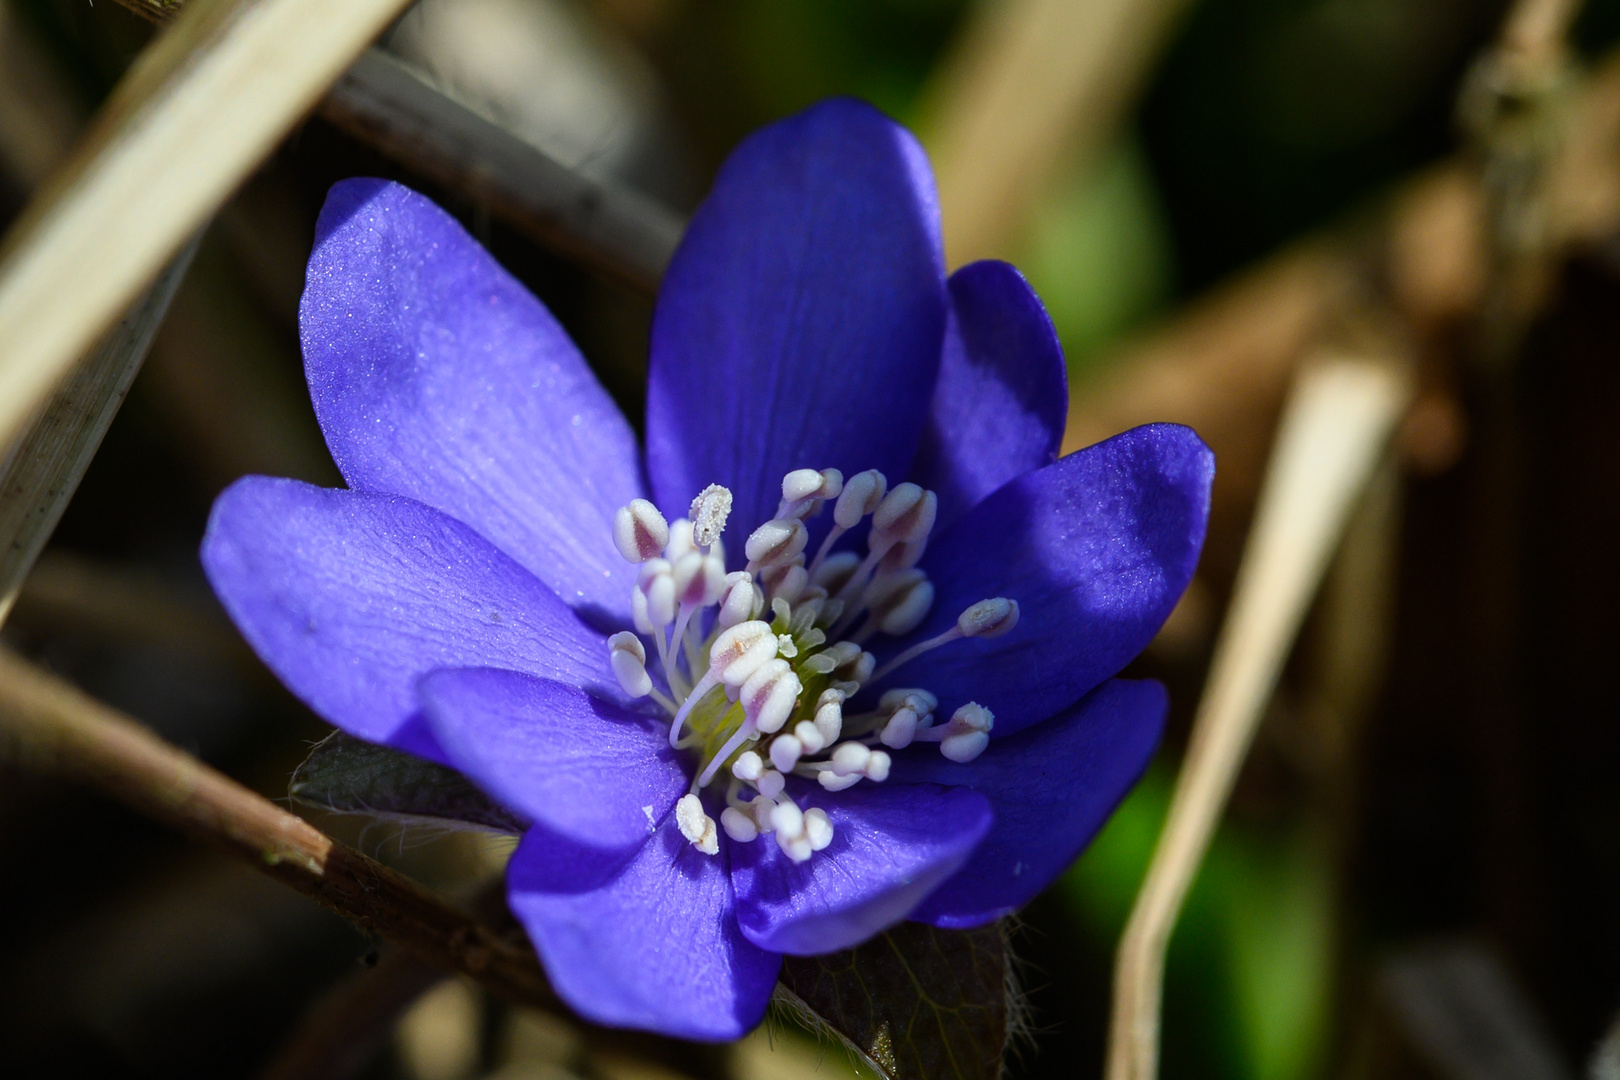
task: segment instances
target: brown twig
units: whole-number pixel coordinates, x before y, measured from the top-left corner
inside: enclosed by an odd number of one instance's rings
[[[1117,952],[1107,1080],[1155,1080],[1164,958],[1180,908],[1205,853],[1272,689],[1354,504],[1381,457],[1387,439],[1406,404],[1408,391],[1400,371],[1385,358],[1333,357],[1303,372],[1284,416],[1234,592],[1165,825]]]
[[[361,56],[321,103],[318,111],[326,120],[424,177],[484,203],[498,217],[539,244],[574,259],[649,295],[654,294],[686,224],[678,214],[618,184],[585,176],[440,91],[402,61],[374,47]],[[117,0],[120,4],[153,21],[165,22],[181,10],[181,0]]]
[[[167,743],[141,725],[9,652],[0,651],[0,759],[77,780],[132,808],[225,849],[265,873],[444,971],[464,973],[512,1002],[556,1008],[556,1000],[530,947],[519,937],[498,933],[404,876],[331,839],[309,824]]]

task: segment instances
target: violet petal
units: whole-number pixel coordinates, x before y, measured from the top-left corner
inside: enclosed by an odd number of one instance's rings
[[[600,1024],[644,1029],[679,1038],[721,1042],[741,1037],[762,1019],[780,968],[780,956],[754,946],[738,930],[731,889],[722,858],[703,854],[687,843],[669,819],[628,863],[558,845],[539,829],[526,834],[510,861],[507,874],[509,906],[532,940],[555,989],[582,1017]]]
[[[937,529],[941,530],[986,496],[1023,473],[1055,462],[1061,442],[1069,403],[1062,347],[1045,309],[1022,275],[1005,261],[985,260],[960,268],[949,278],[951,308],[931,412],[909,479],[938,493]]]
[[[920,904],[912,918],[946,928],[966,928],[991,922],[1024,906],[1064,871],[1088,844],[1145,769],[1157,745],[1169,702],[1163,686],[1155,682],[1110,680],[1068,710],[1009,738],[994,740],[980,757],[965,765],[949,761],[928,745],[895,756],[890,782],[959,784],[988,795],[995,810],[994,826],[960,871]]]
[[[725,163],[707,200],[696,213],[665,277],[652,328],[647,414],[647,462],[656,501],[667,512],[684,513],[689,500],[710,482],[726,485],[736,497],[726,539],[729,551],[740,557],[747,533],[774,515],[784,474],[797,468],[881,469],[895,483],[910,466],[933,390],[944,324],[945,294],[935,192],[924,154],[910,133],[872,107],[850,99],[833,99],[765,128],[744,140]]]
[[[599,690],[610,699],[622,698],[611,670],[605,641],[537,579],[465,524],[405,497],[320,488],[292,480],[246,476],[216,499],[202,547],[202,563],[216,592],[250,645],[292,691],[325,719],[355,736],[444,761],[417,712],[416,680],[431,670],[448,666],[499,665]]]
[[[803,863],[794,863],[782,850],[773,834],[763,834],[754,842],[728,845],[742,933],[760,947],[793,955],[813,955],[852,947],[906,918],[929,893],[956,872],[991,827],[992,809],[986,797],[962,787],[884,783],[862,783],[844,792],[831,794],[809,784],[795,784],[789,789],[802,808],[823,807],[835,829],[832,844]]]
[[[588,612],[599,625],[626,623],[634,569],[619,557],[610,539],[616,509],[642,494],[635,436],[556,319],[444,211],[415,191],[381,180],[355,179],[335,184],[320,217],[300,312],[301,339],[313,404],[332,453],[350,488],[406,495],[466,522],[527,568],[572,606]]]

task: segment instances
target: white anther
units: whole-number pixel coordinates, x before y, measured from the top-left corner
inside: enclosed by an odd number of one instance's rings
[[[771,814],[771,821],[773,828],[779,835],[796,836],[802,833],[804,824],[803,813],[799,807],[791,801],[778,802]]]
[[[677,600],[680,604],[701,607],[717,603],[724,594],[726,576],[723,563],[711,554],[707,555],[695,550],[683,556],[673,566],[671,574]]]
[[[760,795],[749,801],[745,807],[741,808],[753,821],[758,831],[763,834],[771,831],[770,816],[776,804],[774,797],[768,797]]]
[[[863,684],[870,681],[875,667],[875,658],[870,652],[862,651],[848,668],[849,681],[859,684]]]
[[[832,771],[835,775],[844,776],[864,774],[873,751],[860,742],[844,742],[836,747],[831,757]]]
[[[798,721],[793,730],[793,734],[798,740],[804,754],[811,755],[818,753],[828,745],[816,723],[808,721]]]
[[[638,629],[649,634],[660,631],[674,620],[676,613],[676,592],[670,563],[663,559],[652,559],[643,564],[632,599],[632,612]]]
[[[785,787],[785,776],[781,773],[774,770],[766,770],[754,785],[764,799],[773,800],[782,793]]]
[[[720,823],[729,838],[736,842],[745,843],[754,841],[759,835],[758,826],[750,815],[735,807],[728,807],[722,812]]]
[[[724,530],[733,502],[733,496],[729,489],[717,484],[711,484],[700,492],[691,503],[689,513],[692,526],[692,542],[701,547],[706,547],[718,540]]]
[[[731,768],[733,776],[746,782],[756,782],[764,771],[763,762],[759,754],[751,750],[742,753],[733,764]]]
[[[1019,621],[1020,609],[1017,601],[1002,597],[981,600],[964,610],[957,621],[957,628],[962,636],[991,638],[1000,636],[1012,630]]]
[[[880,733],[880,741],[891,749],[902,749],[911,744],[915,737],[918,726],[919,714],[908,706],[897,710],[885,724]]]
[[[808,540],[808,534],[803,523],[797,519],[773,519],[758,527],[750,536],[745,545],[745,554],[751,564],[763,566],[784,564],[790,562],[801,554]]]
[[[823,850],[830,845],[834,837],[834,828],[827,814],[821,808],[812,808],[804,812],[804,826],[805,834],[815,852]]]
[[[751,619],[722,631],[711,648],[710,655],[709,675],[723,683],[731,700],[736,700],[738,690],[761,666],[775,658],[778,644],[776,635],[769,623]]]
[[[859,565],[862,558],[854,551],[841,551],[827,555],[811,575],[812,583],[825,589],[830,594],[836,594],[850,579]]]
[[[891,574],[912,568],[919,562],[928,545],[928,536],[916,541],[897,544],[888,551],[878,563],[877,571],[880,575]]]
[[[882,750],[872,750],[868,758],[863,773],[866,778],[875,782],[882,782],[888,778],[892,762],[890,756]]]
[[[780,730],[791,715],[802,687],[799,679],[786,660],[772,658],[760,666],[742,686],[738,698],[747,716],[761,733],[770,734]]]
[[[771,742],[769,751],[772,764],[778,770],[784,773],[791,772],[803,755],[805,749],[803,743],[794,734],[785,734],[779,736]]]
[[[962,763],[970,762],[980,756],[988,746],[989,736],[983,732],[969,732],[961,734],[950,735],[940,741],[941,754],[953,762]]]
[[[880,505],[887,491],[887,482],[882,473],[875,470],[867,470],[848,479],[844,484],[834,508],[834,522],[842,529],[852,528],[865,516],[874,512]]]
[[[862,774],[856,773],[846,776],[839,776],[832,768],[818,772],[817,778],[822,787],[829,792],[835,792],[842,791],[854,786],[864,778]]]
[[[828,701],[818,707],[814,715],[813,724],[820,737],[821,746],[818,750],[836,743],[841,734],[842,723],[841,704],[842,695],[839,694],[840,701]],[[825,692],[822,699],[827,698]]]
[[[921,623],[931,608],[935,593],[934,587],[923,572],[914,568],[874,579],[863,592],[863,601],[870,609],[879,630],[892,636],[908,633]]]
[[[643,563],[658,556],[669,540],[669,527],[663,516],[651,502],[636,498],[616,512],[613,525],[613,539],[621,555],[630,563]]]
[[[824,484],[824,476],[819,470],[805,468],[794,470],[785,475],[782,482],[782,497],[785,502],[792,503],[824,496],[820,494]]]
[[[762,582],[770,591],[774,600],[779,599],[784,600],[790,605],[796,602],[809,584],[809,575],[803,564],[793,563],[785,566],[772,566],[762,573]]]
[[[664,551],[664,557],[673,562],[697,549],[693,536],[693,523],[687,518],[679,518],[669,523],[669,539]]]
[[[938,698],[927,690],[916,688],[896,688],[885,692],[879,699],[879,710],[887,712],[906,706],[910,706],[921,715],[934,712],[938,706]]]
[[[644,645],[636,635],[628,631],[622,631],[609,636],[610,661],[616,677],[625,693],[635,699],[650,694],[653,687],[645,666],[646,654]]]
[[[717,616],[717,625],[723,630],[754,618],[763,607],[763,597],[748,573],[739,571],[726,576],[727,589]]]
[[[937,495],[913,483],[905,482],[897,486],[887,494],[873,516],[873,522],[868,544],[872,552],[885,552],[898,543],[915,543],[925,540],[932,528],[937,515]]]
[[[701,852],[712,855],[719,851],[715,823],[706,813],[697,795],[689,793],[681,798],[676,805],[676,820],[682,835]]]

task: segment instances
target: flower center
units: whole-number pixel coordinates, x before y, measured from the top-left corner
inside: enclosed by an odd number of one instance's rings
[[[935,588],[918,566],[938,512],[935,493],[906,482],[890,490],[882,473],[870,469],[845,481],[838,470],[800,469],[785,476],[777,514],[747,537],[745,570],[727,574],[721,536],[732,505],[731,491],[713,484],[695,497],[688,517],[669,523],[651,503],[637,499],[617,513],[613,532],[618,551],[641,569],[631,600],[636,633],[620,632],[608,639],[612,664],[625,693],[655,700],[670,716],[670,743],[695,758],[692,786],[676,807],[677,826],[692,844],[709,855],[718,852],[718,830],[698,794],[710,787],[725,804],[718,824],[734,842],[746,843],[772,832],[784,852],[797,862],[832,843],[833,825],[821,808],[802,809],[786,791],[788,775],[813,780],[831,792],[888,778],[891,751],[919,742],[935,742],[952,761],[969,762],[985,750],[994,717],[971,701],[937,724],[938,698],[921,688],[884,692],[875,709],[846,713],[845,708],[860,690],[918,656],[958,638],[999,636],[1018,623],[1018,602],[998,597],[970,605],[949,631],[909,647],[879,669],[864,645],[876,634],[904,636],[920,625],[932,606]],[[812,557],[806,558],[807,525],[831,503],[833,526]],[[833,550],[836,541],[870,515],[867,554]],[[644,636],[654,643],[662,687],[649,674]]]

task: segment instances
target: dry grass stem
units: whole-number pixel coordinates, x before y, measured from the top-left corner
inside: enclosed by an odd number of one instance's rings
[[[0,441],[9,442],[79,355],[85,352],[240,182],[399,11],[405,0],[196,0],[135,63],[67,169],[48,183],[5,240],[0,266]]]
[[[1029,206],[1057,162],[1067,154],[1090,160],[1112,134],[1187,0],[1015,0],[1005,3],[983,2],[961,35],[959,51],[944,65],[931,91],[924,130],[937,175],[949,265],[956,266],[984,257],[1007,257]]]
[[[1324,358],[1303,369],[1286,408],[1190,742],[1165,825],[1117,953],[1107,1080],[1152,1080],[1156,1075],[1163,969],[1166,948],[1185,895],[1197,871],[1279,673],[1356,501],[1375,469],[1410,394],[1402,373],[1384,359],[1343,356]]]
[[[8,617],[23,582],[53,532],[141,366],[195,249],[194,243],[187,246],[54,394],[41,415],[11,450],[0,469],[0,624]]]
[[[218,846],[265,873],[445,971],[464,973],[514,1003],[556,1008],[556,1001],[532,951],[519,933],[499,933],[400,874],[335,841],[306,822],[172,746],[141,725],[9,652],[0,651],[0,760],[79,781],[132,808]]]

